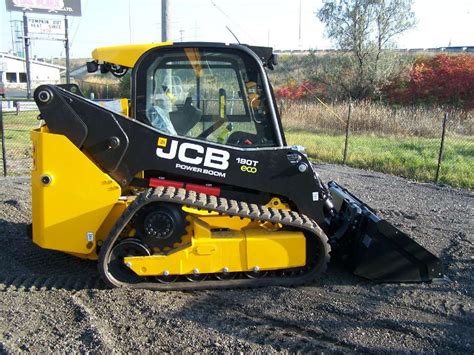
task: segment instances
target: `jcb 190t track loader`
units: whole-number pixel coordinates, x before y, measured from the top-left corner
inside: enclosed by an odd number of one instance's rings
[[[372,209],[335,182],[323,183],[300,147],[287,146],[273,93],[265,72],[277,64],[271,48],[211,43],[162,43],[98,48],[93,53],[94,60],[87,65],[90,72],[98,70],[121,76],[131,69],[131,100],[114,111],[85,99],[75,85],[44,85],[37,88],[34,95],[43,125],[31,133],[34,149],[34,165],[32,173],[33,215],[32,240],[41,247],[65,252],[82,258],[97,259],[99,271],[108,284],[121,287],[156,289],[185,289],[247,287],[270,285],[297,285],[310,282],[324,272],[331,256],[341,260],[356,274],[375,281],[404,282],[428,281],[442,276],[440,260],[411,239],[404,233],[376,215]]]

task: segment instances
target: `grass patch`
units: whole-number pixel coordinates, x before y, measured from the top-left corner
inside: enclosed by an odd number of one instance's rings
[[[39,125],[37,118],[39,111],[25,111],[17,115],[13,112],[2,112],[5,137],[5,142],[7,150],[18,148],[22,148],[26,146],[31,146],[30,135],[31,130],[36,129]]]
[[[373,170],[406,177],[421,181],[434,181],[439,151],[440,140],[435,138],[403,137],[376,137],[368,135],[352,135],[349,140],[347,165],[354,167]],[[452,186],[473,189],[474,185],[474,138],[454,136],[446,138],[445,143],[444,157],[441,168],[439,182],[448,184]],[[309,157],[317,162],[341,163],[343,159],[344,135],[333,135],[313,133],[295,130],[291,130],[286,134],[289,145],[298,144],[306,147],[306,151]]]
[[[38,111],[24,111],[16,115],[16,112],[3,112],[2,114],[4,130],[6,155],[7,171],[9,175],[25,175],[29,174],[31,168],[32,144],[30,138],[30,132],[39,126],[38,120],[36,119],[39,113]],[[1,153],[0,155],[0,160],[2,160]]]

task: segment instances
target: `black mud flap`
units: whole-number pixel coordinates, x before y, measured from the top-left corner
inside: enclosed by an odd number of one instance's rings
[[[335,182],[330,182],[328,185],[336,213],[330,223],[332,234],[330,239],[337,258],[341,258],[353,271],[356,275],[379,282],[424,282],[443,277],[442,267],[440,259],[412,239],[406,234],[385,220],[379,218],[371,208]]]

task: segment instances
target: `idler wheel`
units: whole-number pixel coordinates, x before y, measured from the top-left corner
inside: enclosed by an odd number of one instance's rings
[[[127,283],[136,283],[143,282],[143,277],[137,275],[125,264],[124,259],[125,257],[134,256],[150,256],[151,254],[150,250],[138,239],[134,238],[125,238],[114,246],[111,251],[108,269],[111,275],[120,282]]]

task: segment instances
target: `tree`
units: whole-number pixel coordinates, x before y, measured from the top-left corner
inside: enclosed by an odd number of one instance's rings
[[[130,71],[122,77],[120,79],[119,84],[119,88],[120,96],[123,98],[130,98],[131,93],[130,92],[130,87],[131,75]]]
[[[400,58],[394,51],[386,50],[392,47],[394,38],[415,26],[415,16],[411,9],[413,0],[323,0],[323,5],[317,13],[318,18],[325,24],[327,37],[334,42],[337,48],[345,52],[345,60],[341,60],[342,67],[333,69],[330,78],[337,80],[347,95],[357,99],[369,97],[379,92],[381,88],[387,84],[387,80],[399,71],[400,65]]]

